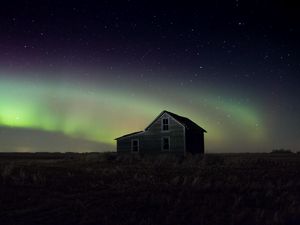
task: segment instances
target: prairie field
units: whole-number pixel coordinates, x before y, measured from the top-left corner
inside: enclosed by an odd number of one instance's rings
[[[70,153],[27,153],[1,153],[0,158],[0,225],[33,225],[37,224],[44,225],[97,225],[101,224],[108,225],[131,225],[135,224],[148,225],[194,225],[198,224],[209,225],[225,225],[229,224],[258,225],[300,224],[300,154],[207,154],[203,156],[195,156],[179,157],[164,155],[156,157],[118,155],[111,153],[84,153],[80,154]]]

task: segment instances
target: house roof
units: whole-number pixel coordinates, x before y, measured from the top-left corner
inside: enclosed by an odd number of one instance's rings
[[[115,140],[129,136],[131,136],[142,132],[144,131],[137,131],[139,132],[135,132],[124,135],[117,138],[115,138]]]
[[[179,123],[187,129],[199,129],[203,131],[203,132],[207,132],[206,130],[201,127],[191,120],[185,117],[183,117],[174,113],[165,110],[161,112],[145,129],[145,131],[148,130],[155,121],[159,118],[165,113],[169,114],[172,117]],[[116,140],[126,137],[138,134],[144,132],[144,131],[137,131],[139,132],[135,132],[128,134],[124,135],[115,139]]]
[[[160,117],[165,113],[169,114],[172,117],[178,122],[186,128],[189,129],[200,129],[204,132],[208,132],[206,130],[201,127],[191,120],[187,118],[176,114],[165,110],[158,115],[152,123],[147,126],[145,130],[148,130],[151,125]]]

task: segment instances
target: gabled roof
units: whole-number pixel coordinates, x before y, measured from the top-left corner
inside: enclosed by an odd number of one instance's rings
[[[148,130],[155,121],[159,118],[165,113],[169,114],[172,117],[179,123],[185,127],[185,128],[190,129],[200,129],[204,132],[208,132],[206,130],[201,127],[191,120],[187,118],[176,114],[168,111],[164,110],[155,118],[153,122],[148,125],[145,129],[146,130]]]
[[[122,137],[115,138],[115,140],[129,136],[130,136],[141,133],[141,132],[145,132],[143,131],[137,131],[139,132],[135,132],[121,136]]]
[[[199,129],[203,131],[203,132],[207,132],[206,130],[201,127],[191,120],[185,117],[180,116],[174,113],[164,110],[146,127],[145,130],[146,131],[150,128],[153,123],[165,113],[166,113],[176,120],[176,121],[187,129]],[[135,132],[128,134],[124,135],[115,139],[116,140],[130,136],[138,134],[143,132],[145,131],[137,131],[139,132]]]

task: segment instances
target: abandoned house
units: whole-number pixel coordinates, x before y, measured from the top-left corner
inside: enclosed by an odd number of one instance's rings
[[[117,142],[117,153],[133,153],[150,154],[165,153],[180,154],[193,153],[191,154],[200,153],[204,153],[204,134],[206,131],[188,118],[180,116],[168,111],[162,111],[154,120],[154,121],[147,126],[144,131],[136,132],[119,137],[115,139]]]

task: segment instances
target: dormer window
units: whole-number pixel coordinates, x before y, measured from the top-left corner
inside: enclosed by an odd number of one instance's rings
[[[162,121],[162,130],[165,131],[169,130],[169,119],[167,118],[163,118]]]

